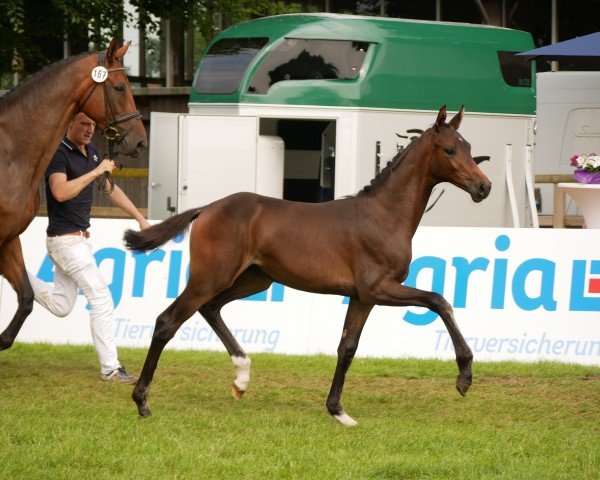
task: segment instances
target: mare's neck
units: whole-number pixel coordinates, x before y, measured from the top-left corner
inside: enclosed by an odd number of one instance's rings
[[[94,62],[90,55],[74,61],[58,65],[40,77],[22,85],[19,92],[13,92],[17,100],[8,102],[0,115],[0,134],[10,140],[20,164],[19,170],[24,180],[29,182],[33,189],[37,189],[37,185],[66,132],[68,123],[79,108],[79,103],[92,85],[91,74]],[[86,65],[82,69],[82,62]]]

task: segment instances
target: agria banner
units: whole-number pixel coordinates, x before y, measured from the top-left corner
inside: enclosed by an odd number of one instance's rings
[[[600,230],[460,228],[421,227],[413,240],[413,259],[407,284],[441,293],[453,305],[457,322],[478,360],[551,360],[600,365]],[[95,257],[110,287],[116,308],[115,334],[121,346],[147,347],[151,340],[155,319],[183,289],[187,280],[189,257],[186,238],[178,238],[158,250],[145,254],[133,254],[123,249],[121,237],[125,228],[136,228],[136,222],[121,220],[94,220],[91,228]],[[295,354],[336,353],[348,300],[342,297],[308,294],[275,284],[269,290],[226,306],[223,311],[224,319],[242,346],[249,352],[273,352]],[[428,309],[376,307],[371,314],[361,339],[358,355],[384,357],[419,357],[454,358],[452,345],[442,321]],[[67,318],[56,318],[37,304],[18,337],[21,342],[91,343],[85,297],[81,296],[74,310]],[[46,218],[37,218],[21,238],[28,269],[47,282],[53,282],[53,266],[46,255],[44,243]],[[167,347],[182,349],[224,350],[221,342],[197,313],[182,326]],[[0,326],[3,330],[16,310],[16,296],[5,280],[1,286]]]

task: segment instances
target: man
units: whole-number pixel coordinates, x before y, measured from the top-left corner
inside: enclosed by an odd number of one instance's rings
[[[92,338],[101,366],[101,380],[133,384],[138,380],[127,373],[118,360],[115,338],[114,306],[110,291],[97,266],[89,242],[90,215],[94,180],[98,182],[104,172],[112,172],[116,165],[112,159],[100,160],[98,152],[90,142],[95,128],[95,122],[81,112],[73,117],[66,134],[45,173],[45,182],[49,224],[47,230],[46,244],[49,255],[55,266],[54,288],[28,272],[34,292],[35,300],[55,315],[63,317],[72,311],[77,297],[78,289],[82,290],[90,306],[90,318]],[[150,227],[149,223],[120,188],[116,185],[108,197],[113,204],[138,221],[140,229]]]

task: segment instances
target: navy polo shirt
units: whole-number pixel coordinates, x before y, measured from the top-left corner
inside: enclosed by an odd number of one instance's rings
[[[95,169],[100,161],[99,153],[90,142],[87,146],[87,157],[65,136],[52,159],[45,173],[46,196],[49,222],[46,235],[51,236],[82,230],[86,231],[90,226],[90,215],[93,196],[93,182],[86,186],[76,197],[59,203],[52,194],[49,184],[49,177],[54,173],[65,173],[68,181],[79,177]]]

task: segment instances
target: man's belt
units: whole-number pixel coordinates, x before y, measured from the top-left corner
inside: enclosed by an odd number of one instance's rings
[[[89,238],[90,236],[90,232],[81,230],[77,230],[77,231],[62,233],[57,234],[53,235],[49,235],[49,237],[55,237],[69,235],[73,235],[80,236],[84,238]]]

